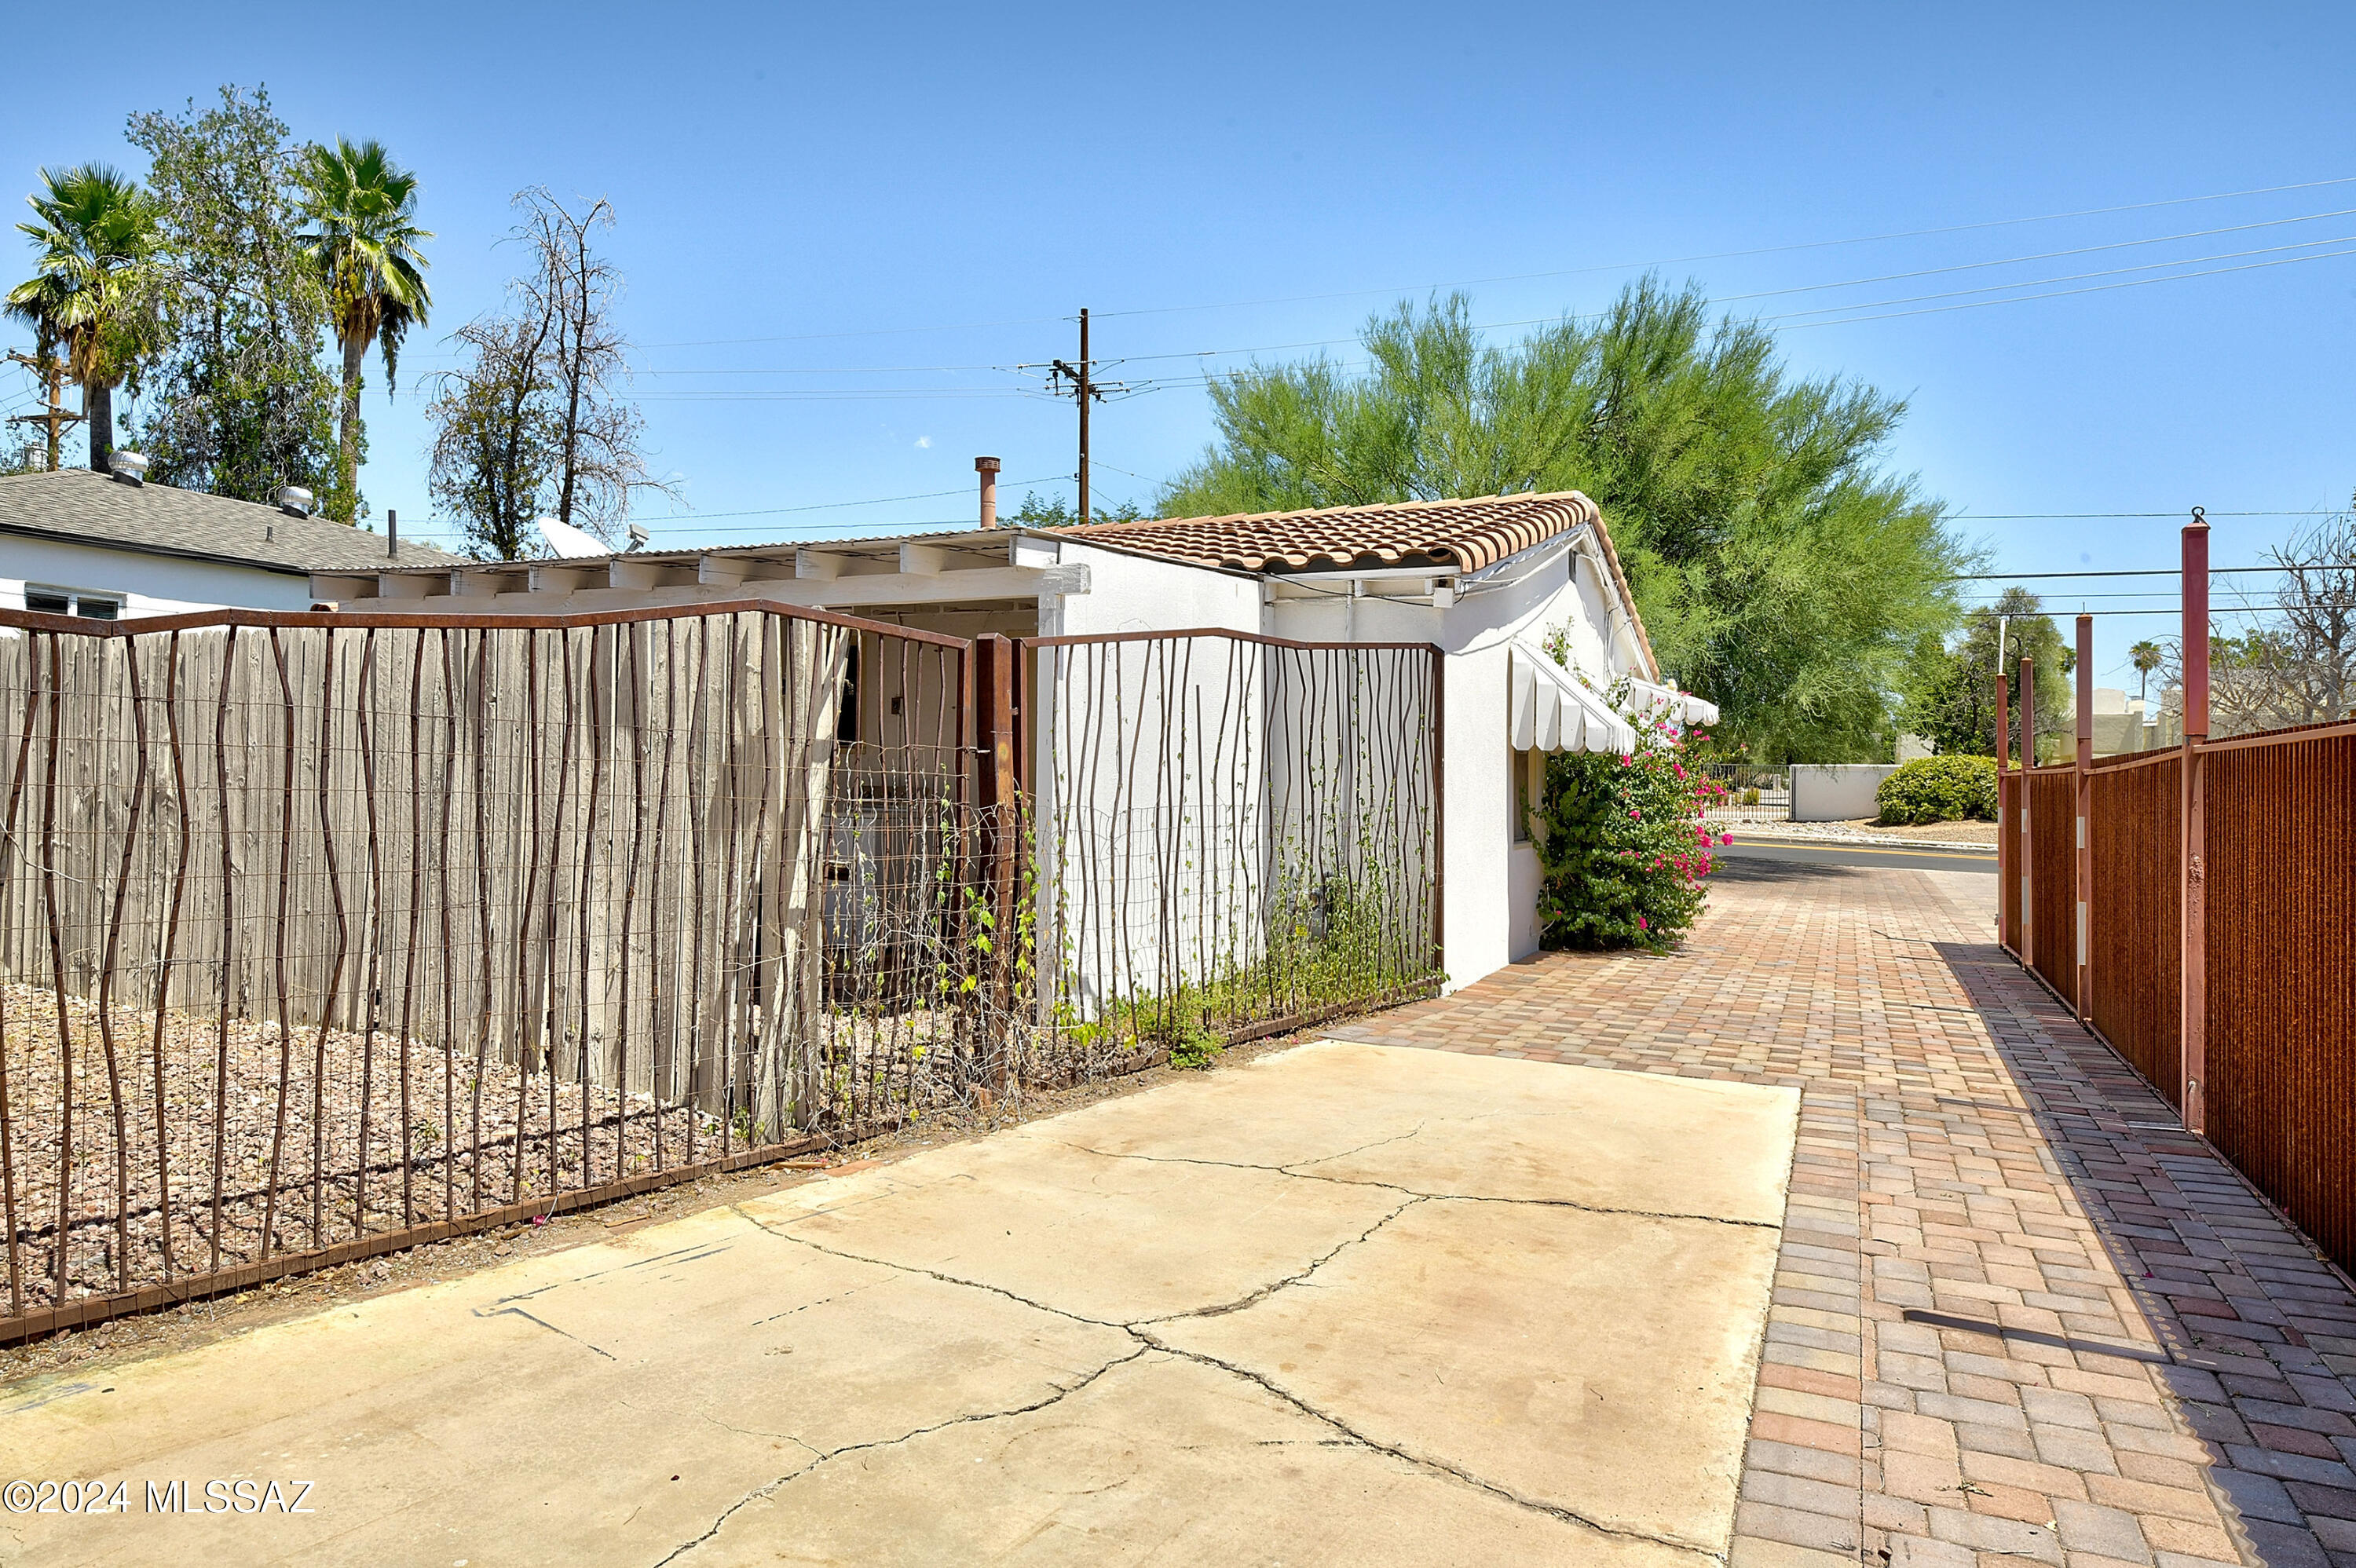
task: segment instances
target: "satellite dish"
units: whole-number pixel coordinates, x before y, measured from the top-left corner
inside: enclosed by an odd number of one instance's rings
[[[604,557],[612,553],[605,543],[587,532],[553,517],[544,517],[537,519],[537,525],[552,554],[560,558]]]

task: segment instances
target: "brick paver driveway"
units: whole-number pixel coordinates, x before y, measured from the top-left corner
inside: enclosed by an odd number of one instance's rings
[[[1458,994],[1333,1031],[1343,1038],[1800,1087],[1801,1136],[1738,1512],[1732,1564],[2356,1564],[2356,1296],[2342,1277],[2201,1143],[2178,1131],[2167,1107],[1992,944],[1992,878],[1912,870],[1849,870],[1747,860],[1725,868],[1705,920],[1674,957],[1546,955]]]

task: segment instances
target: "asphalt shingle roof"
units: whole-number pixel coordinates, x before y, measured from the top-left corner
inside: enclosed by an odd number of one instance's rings
[[[1595,504],[1577,490],[1268,513],[1094,524],[1072,531],[1076,536],[1199,565],[1265,571],[1428,564],[1472,572],[1600,517]]]
[[[272,506],[187,491],[155,483],[136,486],[86,469],[0,477],[0,532],[38,535],[77,543],[232,563],[295,574],[319,571],[375,571],[392,567],[455,564],[461,559],[421,543],[403,540],[397,561],[387,558],[385,535],[323,519],[294,517]]]

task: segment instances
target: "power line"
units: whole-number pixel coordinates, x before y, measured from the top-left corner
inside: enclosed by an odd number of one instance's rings
[[[2356,184],[2355,176],[2180,197],[1884,233],[1655,259],[1410,285],[1399,285],[1095,313],[1100,317],[1174,314],[1398,293],[1429,293],[1440,290],[1660,267],[1883,242],[2139,211]],[[849,329],[818,333],[660,341],[636,345],[643,349],[826,341],[862,337],[982,330],[1070,322],[1071,316],[1053,315],[927,325]],[[2274,221],[2279,223],[2307,221],[2340,214],[2326,213]],[[2250,224],[2199,232],[2213,234]],[[2160,243],[2163,239],[2123,243]],[[1969,265],[2000,265],[2001,261]]]
[[[2125,282],[1946,305],[1926,306],[1921,309],[1843,317],[1837,320],[1811,322],[1793,321],[1791,330],[1826,325],[1859,324],[1930,314],[1938,314],[2099,292],[2104,292],[2233,272],[2284,266],[2356,254],[2356,249],[2275,260]],[[1771,323],[1789,319],[1772,316],[1762,318]]]
[[[2080,579],[2126,577],[2179,576],[2179,569],[2108,569],[2076,571],[2054,571],[2015,573],[1994,572],[1952,576],[1940,581],[1955,582],[1976,581],[2010,581],[2046,579]],[[2211,567],[2209,575],[2285,574],[2291,571],[2356,570],[2356,562],[2300,563],[2297,569],[2276,565],[2263,565],[2238,567]]]
[[[1153,315],[1309,302],[1379,293],[1428,293],[1442,289],[1652,268],[1894,240],[2193,204],[2356,183],[2354,176],[2231,192],[1873,235],[1666,258],[1649,261],[1616,263],[1392,288],[1354,290],[1199,304],[1141,308],[1098,313],[1105,316]]]

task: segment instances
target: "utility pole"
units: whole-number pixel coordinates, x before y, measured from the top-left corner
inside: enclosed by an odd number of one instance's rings
[[[1102,392],[1091,378],[1088,308],[1083,307],[1079,313],[1079,346],[1076,365],[1059,358],[1052,361],[1052,378],[1059,382],[1069,381],[1078,402],[1078,464],[1076,476],[1078,524],[1087,524],[1090,513],[1090,401],[1102,400]]]
[[[43,413],[13,416],[8,422],[46,425],[48,468],[54,473],[60,466],[60,427],[80,421],[84,416],[66,411],[60,404],[64,364],[53,356],[37,357],[11,349],[6,357],[9,361],[25,366],[44,380],[46,388],[46,408]]]

